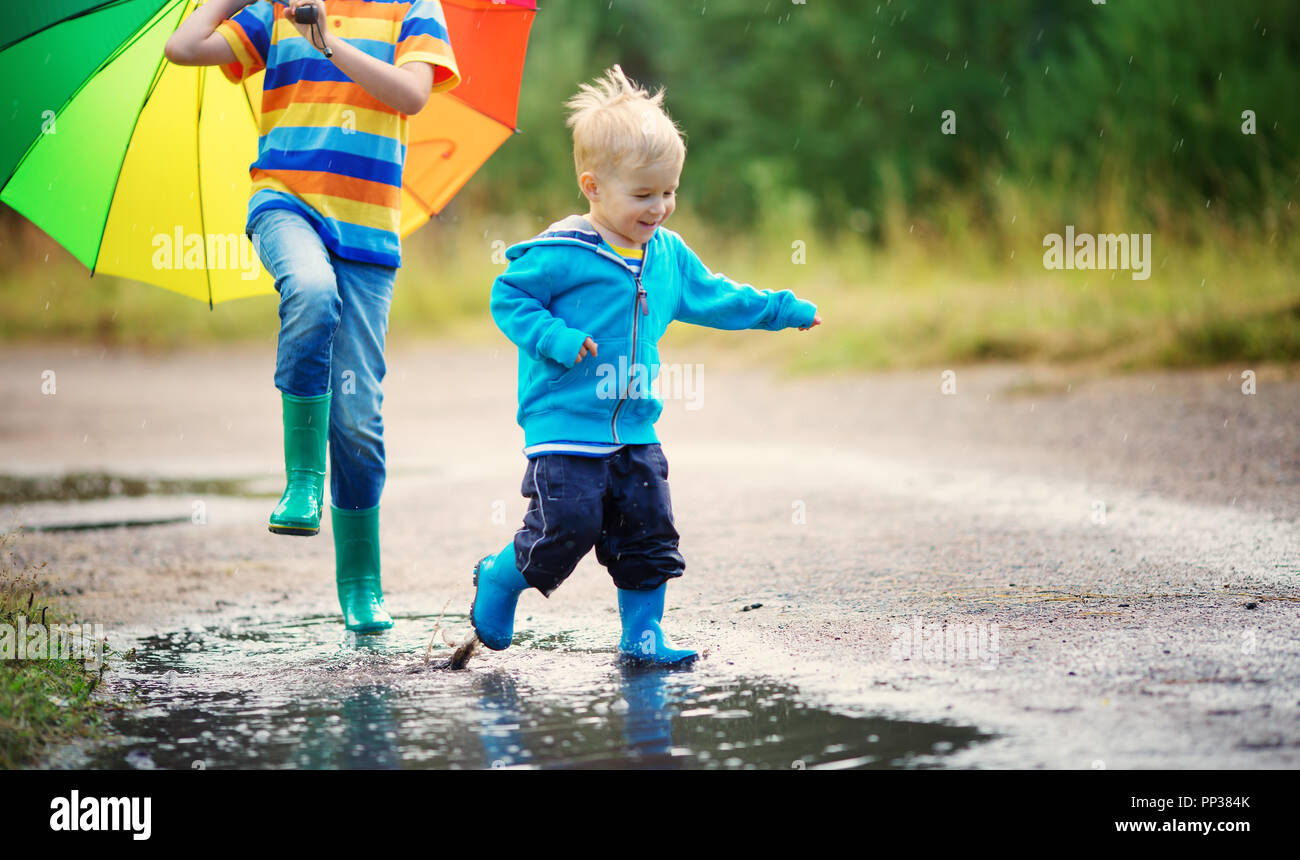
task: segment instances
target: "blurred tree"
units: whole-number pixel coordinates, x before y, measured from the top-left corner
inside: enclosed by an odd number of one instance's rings
[[[821,227],[879,225],[890,207],[939,216],[955,198],[992,205],[1000,176],[1051,196],[1066,211],[1101,194],[1119,195],[1124,210],[1160,218],[1211,201],[1217,215],[1248,225],[1266,222],[1290,203],[1300,165],[1300,102],[1294,95],[1300,51],[1300,22],[1293,0],[1148,0],[1100,5],[1042,0],[1004,0],[998,3],[825,0],[607,0],[599,5],[571,0],[542,0],[530,48],[521,109],[522,138],[505,147],[463,193],[460,205],[497,211],[526,211],[548,219],[580,206],[561,103],[583,82],[615,62],[648,86],[667,86],[669,110],[687,132],[689,155],[682,188],[683,203],[723,227],[740,228],[764,218],[777,218],[799,197],[810,199]],[[1257,135],[1242,134],[1243,110],[1255,111]],[[939,131],[945,110],[955,111],[956,135]]]

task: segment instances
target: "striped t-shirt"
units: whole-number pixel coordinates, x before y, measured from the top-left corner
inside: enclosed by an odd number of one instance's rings
[[[632,271],[635,276],[640,274],[645,251],[641,249],[631,249],[611,244],[610,247],[615,252]]]
[[[525,447],[523,451],[527,459],[533,459],[540,456],[550,454],[562,454],[572,456],[593,457],[602,457],[621,449],[625,445],[616,443],[599,443],[564,441],[554,441]]]
[[[402,178],[408,140],[408,117],[375,98],[336,67],[284,17],[286,6],[259,0],[217,26],[237,60],[221,68],[227,79],[237,83],[265,68],[257,160],[249,168],[253,182],[248,211],[248,225],[263,210],[283,207],[303,213],[329,249],[343,258],[395,267],[402,265],[399,231]],[[460,80],[441,6],[437,0],[325,0],[329,31],[369,55],[397,66],[418,60],[434,66],[433,92],[453,88]]]

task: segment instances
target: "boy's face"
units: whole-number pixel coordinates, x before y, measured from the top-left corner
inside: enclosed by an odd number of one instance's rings
[[[636,168],[624,166],[602,171],[600,175],[585,171],[580,177],[580,185],[590,204],[590,215],[596,225],[617,236],[618,244],[637,247],[649,240],[658,226],[667,220],[674,210],[682,166],[669,163],[656,163]]]

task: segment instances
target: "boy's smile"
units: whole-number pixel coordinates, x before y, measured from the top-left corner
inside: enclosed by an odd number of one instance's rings
[[[660,224],[664,223],[674,210],[682,165],[659,162],[636,168],[622,166],[606,170],[599,176],[589,171],[582,174],[579,179],[582,190],[590,204],[589,218],[598,231],[612,245],[636,248],[649,241]]]

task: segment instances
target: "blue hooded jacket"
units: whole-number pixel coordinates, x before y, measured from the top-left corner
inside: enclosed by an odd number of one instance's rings
[[[651,386],[659,371],[658,341],[673,320],[727,330],[754,329],[776,330],[812,325],[817,308],[788,291],[757,290],[710,271],[677,233],[660,226],[646,244],[639,276],[614,252],[585,217],[575,214],[553,224],[536,237],[507,248],[508,268],[492,284],[490,311],[499,329],[518,347],[518,421],[525,433],[525,446],[558,441],[635,444],[658,442],[654,427],[663,405]],[[597,344],[597,355],[575,361],[587,336]]]

